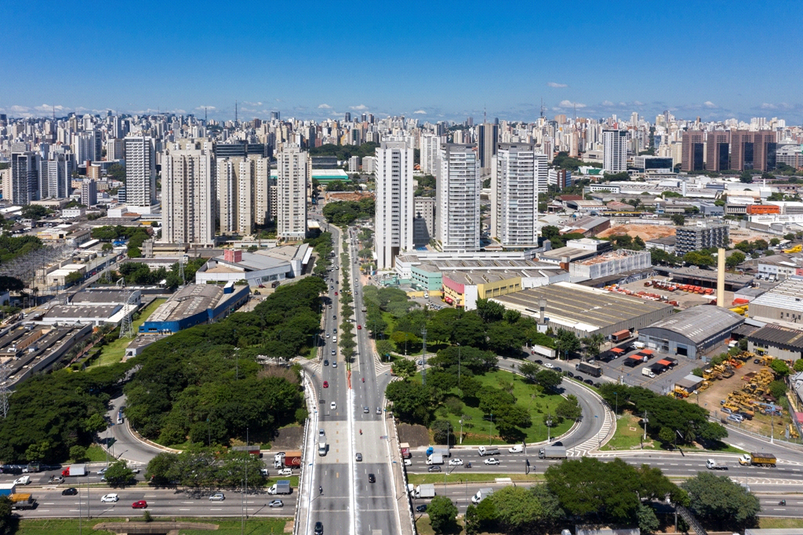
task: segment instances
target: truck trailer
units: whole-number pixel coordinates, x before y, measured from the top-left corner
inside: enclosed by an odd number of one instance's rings
[[[410,447],[409,443],[402,443],[401,442],[400,447],[401,454],[404,459],[408,459],[411,458],[411,454]]]
[[[444,462],[443,455],[439,453],[434,453],[430,455],[427,458],[426,464],[429,465],[440,465],[444,464]]]
[[[421,484],[416,487],[414,494],[415,498],[432,498],[436,496],[435,488],[435,484]]]
[[[4,483],[0,484],[0,496],[9,496],[15,494],[16,488],[16,484],[12,482],[13,483]]]
[[[277,495],[290,494],[292,491],[289,480],[279,480],[276,484],[272,485],[267,492],[272,495]]]
[[[293,468],[300,468],[302,453],[301,451],[289,451],[287,452],[280,452],[274,455],[274,468],[288,467]]]
[[[494,492],[492,488],[481,488],[473,497],[472,495],[471,502],[475,505],[479,503],[485,498],[490,495]]]
[[[567,449],[563,446],[547,446],[539,450],[539,458],[544,459],[567,459]]]
[[[760,453],[751,452],[751,453],[742,455],[739,460],[741,465],[749,465],[762,466],[775,467],[777,460],[774,454]]]
[[[581,362],[576,365],[576,369],[581,372],[586,373],[594,377],[600,377],[602,374],[602,368],[597,365],[585,362]]]
[[[447,458],[451,456],[449,448],[443,447],[437,447],[429,446],[426,451],[426,455],[429,456],[433,454],[439,454]]]
[[[84,476],[87,474],[86,465],[84,464],[74,464],[68,466],[62,470],[61,475],[65,477],[78,476]]]
[[[492,447],[478,446],[478,452],[479,456],[483,456],[500,455],[500,451],[498,447]]]
[[[726,464],[722,463],[718,463],[714,460],[713,459],[709,459],[706,461],[706,465],[707,469],[712,470],[728,470],[728,466]]]
[[[37,504],[35,499],[28,493],[22,493],[18,494],[12,494],[8,497],[12,504],[11,506],[12,510],[33,509],[35,508]]]

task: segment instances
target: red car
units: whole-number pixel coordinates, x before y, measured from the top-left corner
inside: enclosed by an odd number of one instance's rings
[[[328,388],[329,386],[329,385],[328,381],[324,381],[323,384],[323,388]]]
[[[140,500],[132,503],[132,508],[137,509],[143,509],[147,508],[147,502],[144,500]]]
[[[361,325],[358,324],[357,328],[359,329],[357,330],[361,330]]]
[[[335,295],[336,296],[338,296],[338,292],[336,290]]]

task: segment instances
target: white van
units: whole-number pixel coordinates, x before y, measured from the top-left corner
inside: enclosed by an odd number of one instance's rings
[[[651,378],[655,378],[656,376],[654,372],[653,372],[650,368],[646,367],[642,369],[642,375]]]

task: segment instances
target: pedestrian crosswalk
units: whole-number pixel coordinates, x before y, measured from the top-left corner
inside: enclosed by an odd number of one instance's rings
[[[580,457],[585,456],[592,452],[598,451],[601,446],[612,436],[615,429],[615,414],[606,406],[604,406],[604,413],[602,426],[600,430],[596,435],[576,446],[572,447],[567,450],[568,457]]]

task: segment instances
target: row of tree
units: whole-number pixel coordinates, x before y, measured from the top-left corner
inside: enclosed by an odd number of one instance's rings
[[[375,202],[373,198],[365,198],[358,201],[344,201],[327,203],[324,207],[322,212],[328,222],[340,226],[346,226],[350,224],[354,221],[361,218],[368,219],[373,218],[375,213]]]
[[[222,488],[233,488],[243,489],[247,487],[250,491],[264,486],[265,479],[262,475],[263,463],[258,457],[247,453],[227,450],[221,451],[215,448],[193,447],[179,454],[163,452],[154,457],[148,464],[145,475],[146,480],[155,486],[172,487],[180,485],[195,490],[216,490]],[[111,482],[107,472],[107,479]]]

